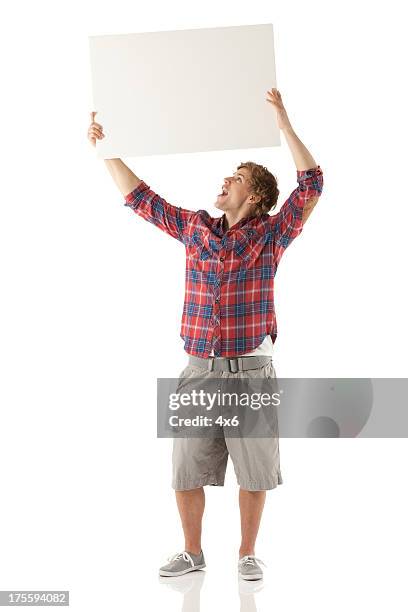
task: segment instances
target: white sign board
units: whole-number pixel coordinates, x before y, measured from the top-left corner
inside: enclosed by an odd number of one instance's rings
[[[96,121],[104,126],[105,139],[97,142],[97,155],[101,158],[124,157],[266,147],[281,144],[273,106],[266,101],[266,91],[276,86],[273,29],[272,24],[98,36],[89,37],[94,104],[93,110],[97,111]]]

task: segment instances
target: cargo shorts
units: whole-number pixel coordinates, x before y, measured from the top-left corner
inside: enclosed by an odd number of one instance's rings
[[[195,489],[208,485],[223,486],[229,455],[232,461],[238,485],[244,490],[255,491],[272,489],[283,482],[280,468],[279,435],[265,438],[255,437],[173,438],[172,467],[172,487],[178,491]],[[222,378],[226,377],[271,378],[276,384],[276,373],[271,359],[267,364],[254,369],[235,372],[223,371],[214,372],[207,369],[188,364],[179,375],[179,380],[198,376],[202,380],[208,377]]]

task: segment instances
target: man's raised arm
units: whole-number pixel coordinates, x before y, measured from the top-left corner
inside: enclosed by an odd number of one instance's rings
[[[115,183],[123,196],[126,196],[141,184],[142,180],[135,175],[126,165],[122,160],[118,158],[106,159],[104,161]]]
[[[290,122],[279,91],[274,88],[267,92],[267,101],[275,107],[277,118],[278,126],[284,135],[296,166],[298,180],[301,193],[301,199],[298,204],[302,205],[302,226],[306,222],[318,200],[322,190],[323,184],[323,180],[322,171],[309,151],[296,134]],[[302,179],[314,175],[312,171],[316,171],[317,181],[307,181],[303,184],[301,184]]]
[[[302,232],[304,224],[310,215],[322,192],[323,186],[323,172],[305,146],[300,140],[294,131],[289,120],[280,94],[275,88],[267,92],[267,101],[273,105],[277,113],[278,126],[284,134],[296,166],[297,179],[298,185],[293,191],[281,207],[278,213],[270,216],[270,222],[273,227],[275,258],[278,263],[284,251],[294,238]]]
[[[125,205],[130,207],[134,212],[166,233],[184,243],[184,230],[190,222],[195,212],[177,207],[169,203],[155,192],[142,180],[131,171],[120,158],[104,159],[106,165],[115,183],[125,199]],[[96,146],[96,141],[105,137],[102,125],[95,122],[96,112],[91,112],[91,125],[88,130],[88,138],[93,146]]]

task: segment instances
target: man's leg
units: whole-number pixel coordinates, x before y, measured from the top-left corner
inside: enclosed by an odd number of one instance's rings
[[[283,482],[280,470],[279,439],[279,434],[276,411],[271,410],[268,414],[265,431],[273,430],[268,438],[252,437],[236,437],[226,438],[226,444],[232,460],[240,489],[239,496],[239,502],[241,518],[241,543],[239,551],[239,558],[249,555],[254,556],[255,546],[266,497],[266,490],[272,489]],[[236,378],[248,378],[249,392],[259,393],[260,389],[259,380],[251,387],[251,379],[265,379],[261,388],[270,393],[277,391],[276,373],[271,360],[269,363],[257,369],[230,374]]]
[[[184,491],[176,491],[176,499],[184,533],[185,543],[185,550],[197,556],[201,551],[201,542],[202,520],[205,504],[205,496],[203,487]]]
[[[176,437],[173,441],[172,470],[173,472],[172,485],[176,493],[176,499],[185,539],[185,551],[198,555],[201,551],[202,518],[204,513],[205,501],[204,486],[209,485],[223,486],[228,458],[228,453],[224,438],[199,437],[195,438]],[[207,378],[212,378],[217,375],[206,368],[201,369],[188,365],[181,374],[177,389],[178,393],[182,389],[184,393],[196,390],[198,383],[200,388],[204,386]]]
[[[262,490],[258,491],[250,491],[240,488],[239,493],[239,501],[241,520],[241,545],[239,551],[239,558],[249,555],[255,555],[255,544],[259,528],[266,497],[266,491]]]

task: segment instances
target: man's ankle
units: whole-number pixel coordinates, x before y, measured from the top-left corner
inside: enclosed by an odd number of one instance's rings
[[[185,547],[185,551],[196,556],[200,555],[200,554],[202,551],[201,546],[197,547],[195,546]]]
[[[255,553],[253,549],[240,549],[239,552],[239,559],[240,559],[246,556],[255,556]]]

